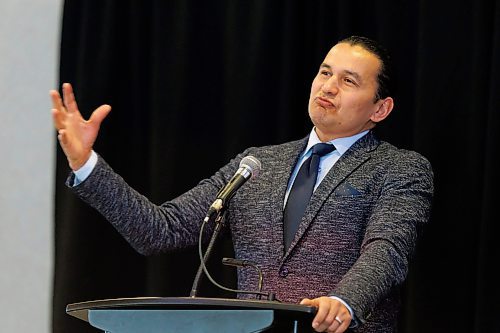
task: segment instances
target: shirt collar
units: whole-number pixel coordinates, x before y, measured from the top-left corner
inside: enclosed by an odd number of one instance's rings
[[[344,137],[335,139],[327,142],[328,143],[333,144],[340,155],[341,156],[357,141],[369,132],[369,130],[364,131],[349,137]],[[317,135],[316,131],[314,126],[309,136],[308,143],[304,152],[305,155],[315,144],[322,142]]]

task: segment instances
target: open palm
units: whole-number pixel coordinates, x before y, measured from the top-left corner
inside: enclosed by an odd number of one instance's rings
[[[111,110],[110,105],[103,105],[94,110],[89,119],[85,120],[80,113],[76,102],[71,84],[65,82],[62,87],[63,95],[62,99],[59,92],[51,89],[50,94],[52,101],[52,114],[55,128],[58,130],[58,139],[63,150],[68,160],[71,169],[76,170],[83,166],[90,156],[93,145],[97,137],[101,123]]]

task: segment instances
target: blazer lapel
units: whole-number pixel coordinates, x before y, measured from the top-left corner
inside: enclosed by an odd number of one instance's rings
[[[280,244],[280,253],[284,252],[283,216],[284,199],[289,180],[299,157],[307,144],[307,137],[301,140],[292,142],[290,145],[280,146],[280,151],[276,151],[276,158],[275,165],[268,167],[272,168],[272,174],[270,177],[269,184],[276,187],[271,188],[269,204],[270,204],[271,224],[274,229],[272,234],[274,235],[276,244]]]
[[[379,143],[371,131],[354,144],[349,150],[345,152],[330,170],[316,190],[313,194],[305,212],[294,239],[292,242],[283,259],[286,259],[291,253],[293,249],[302,237],[309,226],[328,197],[339,185],[346,178],[362,164],[369,160],[371,151],[377,147]]]

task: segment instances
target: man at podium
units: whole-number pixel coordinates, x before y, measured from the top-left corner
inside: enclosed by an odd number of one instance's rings
[[[316,306],[318,310],[311,324],[314,331],[340,333],[350,328],[356,332],[395,332],[399,307],[398,288],[405,279],[421,228],[428,221],[433,193],[433,174],[429,161],[416,152],[400,149],[377,138],[371,129],[389,116],[395,104],[392,96],[390,59],[379,43],[364,37],[353,36],[337,42],[326,55],[312,83],[308,110],[313,126],[306,138],[278,145],[248,148],[209,178],[203,180],[191,190],[160,205],[156,205],[130,187],[93,148],[101,123],[111,110],[110,105],[103,105],[94,111],[89,120],[84,120],[78,110],[71,85],[67,83],[62,86],[63,97],[55,89],[50,92],[53,105],[52,113],[60,144],[66,155],[72,172],[67,182],[76,195],[100,212],[127,240],[136,250],[144,255],[197,245],[200,226],[218,194],[238,172],[240,161],[250,155],[262,164],[261,173],[236,191],[226,212],[226,219],[231,230],[236,258],[255,262],[264,274],[264,291],[275,293],[280,301]],[[257,290],[257,280],[245,272],[238,272],[238,289]]]

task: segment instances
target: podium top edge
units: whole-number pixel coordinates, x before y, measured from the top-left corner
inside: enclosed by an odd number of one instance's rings
[[[232,309],[261,310],[263,309],[290,312],[305,315],[311,315],[316,313],[316,308],[292,303],[284,303],[275,301],[238,299],[214,298],[192,297],[139,297],[135,298],[122,298],[97,300],[68,304],[66,308],[66,313],[83,320],[88,321],[88,311],[93,310],[114,309],[112,310],[129,309],[139,310],[142,309],[163,309],[168,310],[191,309],[195,310],[212,309]]]

